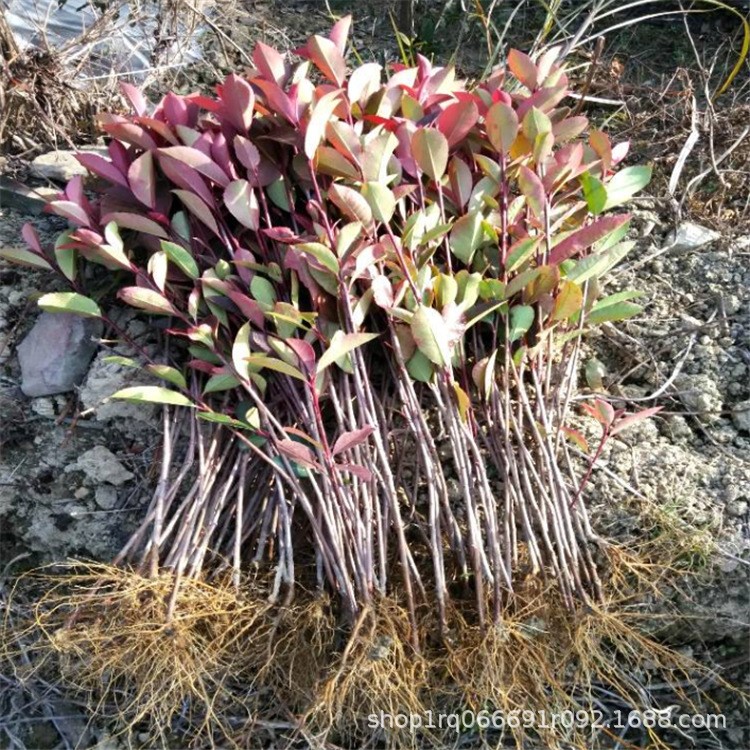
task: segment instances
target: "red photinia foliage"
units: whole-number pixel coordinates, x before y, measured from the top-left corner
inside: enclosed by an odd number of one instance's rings
[[[563,105],[569,81],[553,50],[535,60],[512,50],[506,66],[472,88],[421,56],[415,68],[395,64],[387,74],[374,62],[349,70],[345,58],[349,18],[296,51],[305,60],[298,64],[263,43],[253,53],[255,68],[244,76],[230,75],[213,96],[168,94],[154,109],[133,86],[122,86],[134,114],[101,116],[101,127],[109,137],[109,158],[83,153],[79,161],[101,179],[91,202],[78,178],[48,208],[72,224],[53,250],[44,250],[30,226],[23,231],[30,249],[14,259],[59,271],[74,291],[45,296],[41,306],[100,316],[99,304],[85,296],[84,262],[99,264],[117,274],[119,300],[148,313],[171,318],[169,333],[189,343],[186,372],[163,366],[151,367],[179,391],[145,387],[121,392],[120,397],[196,406],[201,416],[238,432],[308,517],[326,577],[350,605],[385,585],[388,538],[396,538],[407,592],[424,588],[400,516],[408,513],[430,543],[438,600],[443,604],[447,591],[443,545],[452,550],[458,572],[500,590],[511,587],[516,535],[526,538],[531,569],[550,566],[567,591],[584,589],[595,577],[568,572],[580,562],[573,549],[586,535],[586,522],[570,508],[577,487],[551,468],[560,450],[569,399],[559,394],[574,380],[579,336],[590,325],[627,318],[640,310],[627,291],[599,299],[599,279],[629,251],[626,215],[601,215],[629,198],[648,181],[648,168],[615,169],[628,152]],[[437,472],[425,501],[415,488],[404,506],[392,460],[394,426],[407,430],[424,469]],[[451,506],[423,394],[438,408],[465,506],[461,513]],[[545,457],[537,467],[526,457],[528,434]],[[560,526],[548,535],[537,530],[541,522]],[[311,494],[296,477],[320,486]]]

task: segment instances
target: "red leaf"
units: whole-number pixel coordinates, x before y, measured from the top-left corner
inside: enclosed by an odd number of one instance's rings
[[[101,217],[101,222],[104,226],[111,221],[115,221],[119,228],[131,229],[145,234],[149,234],[166,240],[168,236],[165,230],[156,222],[142,215],[128,212],[112,212]]]
[[[147,151],[132,162],[128,171],[128,180],[132,191],[134,195],[138,200],[149,208],[155,208],[155,177],[152,151]]]
[[[585,403],[581,407],[591,416],[606,428],[611,426],[615,418],[615,412],[612,406],[607,402],[600,399],[596,399],[593,406]]]
[[[654,415],[663,409],[663,407],[653,407],[622,418],[617,420],[615,424],[610,431],[610,436],[613,436],[633,425]]]
[[[238,134],[234,140],[234,147],[237,158],[246,168],[254,172],[257,171],[260,163],[260,154],[256,146],[248,139]]]
[[[166,177],[179,187],[193,192],[209,205],[213,205],[213,197],[211,192],[206,183],[199,173],[191,167],[184,163],[175,159],[162,155],[159,160],[161,170]]]
[[[446,107],[439,115],[434,123],[448,140],[449,146],[453,147],[462,141],[474,126],[479,118],[479,111],[474,101],[460,101]]]
[[[375,429],[370,425],[360,429],[347,432],[340,435],[334,444],[331,452],[333,456],[351,449],[363,443]]]
[[[314,34],[308,42],[306,49],[307,55],[326,77],[337,86],[341,88],[346,76],[346,64],[342,54],[332,40]]]
[[[210,207],[194,193],[184,190],[173,190],[173,192],[182,202],[197,218],[214,232],[217,236],[221,236],[216,220]]]
[[[295,126],[298,122],[298,115],[297,110],[292,101],[280,87],[274,82],[261,79],[254,79],[254,84],[260,89],[265,98],[266,104],[270,109],[270,113],[281,115]]]
[[[372,480],[373,476],[371,471],[364,466],[346,463],[348,464],[337,464],[335,468],[339,471],[351,473],[363,481],[368,482]]]
[[[587,226],[579,230],[556,245],[551,251],[549,262],[553,264],[558,264],[590,247],[596,242],[602,239],[612,232],[620,227],[630,219],[629,214],[619,216],[609,216],[598,219]]]
[[[230,74],[225,80],[220,94],[228,119],[238,131],[247,131],[250,127],[252,122],[255,96],[249,83],[235,74]]]
[[[347,41],[352,21],[352,15],[348,15],[341,18],[332,28],[329,34],[329,38],[335,45],[339,53],[344,56],[346,52]]]
[[[298,358],[301,365],[309,375],[315,372],[316,362],[316,356],[313,348],[306,340],[295,338],[289,338],[284,341],[295,353]]]
[[[128,189],[129,185],[127,178],[111,163],[98,154],[90,153],[80,153],[75,155],[80,164],[94,174],[114,184],[118,184]]]
[[[513,48],[508,55],[507,63],[509,68],[516,78],[527,88],[532,92],[537,86],[537,68],[529,56]]]
[[[546,201],[546,196],[543,184],[540,179],[532,170],[527,167],[522,165],[519,171],[519,186],[532,212],[537,219],[543,219]]]
[[[224,188],[228,185],[230,180],[227,175],[207,154],[196,148],[185,146],[171,146],[158,149],[159,154],[168,156],[186,164],[196,170]]]
[[[148,105],[146,100],[141,91],[136,87],[131,84],[125,82],[121,82],[120,87],[122,94],[128,99],[136,113],[139,116],[143,115],[147,110]]]
[[[287,68],[283,56],[274,48],[267,45],[262,42],[258,42],[253,53],[253,60],[259,71],[268,79],[281,86],[285,84],[287,76]]]
[[[289,439],[284,439],[276,442],[276,447],[282,454],[299,464],[309,468],[317,468],[318,466],[315,460],[313,451],[308,447],[296,441]]]
[[[229,184],[224,192],[224,203],[232,215],[243,225],[253,230],[257,230],[260,222],[260,209],[256,195],[246,180],[236,180]]]

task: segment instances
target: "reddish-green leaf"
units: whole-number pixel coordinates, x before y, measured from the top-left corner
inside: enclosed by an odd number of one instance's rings
[[[500,153],[507,154],[518,134],[519,126],[518,118],[511,106],[502,102],[497,102],[490,108],[485,118],[488,139],[494,148]]]
[[[118,291],[117,296],[127,304],[151,313],[170,315],[175,315],[176,311],[169,301],[162,295],[156,291],[140,287],[124,287]]]
[[[260,223],[260,209],[255,192],[246,180],[240,179],[230,183],[224,191],[224,203],[232,215],[244,226],[253,230],[258,230]]]
[[[420,170],[436,181],[440,180],[444,174],[447,166],[449,151],[448,139],[439,130],[432,128],[421,128],[414,133],[411,141],[412,155]]]

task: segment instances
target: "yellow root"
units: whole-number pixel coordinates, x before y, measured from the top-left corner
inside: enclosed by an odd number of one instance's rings
[[[182,746],[189,739],[198,745],[246,746],[263,728],[317,746],[359,747],[376,737],[379,746],[444,748],[467,736],[505,746],[588,749],[606,746],[611,729],[590,727],[600,706],[619,706],[624,713],[649,707],[652,674],[669,687],[671,702],[679,701],[683,713],[719,712],[693,684],[704,676],[721,683],[717,675],[658,642],[650,633],[660,623],[657,614],[642,614],[645,597],[657,595],[665,569],[647,555],[609,549],[608,599],[595,606],[582,605],[576,613],[566,609],[556,588],[531,578],[508,605],[501,621],[487,631],[479,628],[469,608],[457,605],[448,612],[448,629],[440,640],[434,615],[427,609],[418,624],[422,652],[414,653],[409,611],[395,599],[380,599],[344,630],[330,603],[299,592],[296,603],[272,607],[262,595],[263,587],[247,582],[239,593],[229,584],[184,580],[175,595],[172,575],[149,578],[116,567],[94,564],[72,565],[60,576],[35,579],[44,589],[33,607],[26,628],[2,632],[6,657],[14,644],[34,644],[36,669],[88,700],[91,717],[114,717],[125,732],[149,733],[149,746],[167,746],[169,739]],[[455,724],[425,726],[429,716],[470,713],[516,717],[502,732]],[[652,731],[649,748],[667,748],[658,731]],[[414,732],[413,719],[398,725],[397,717],[421,717],[422,727]],[[577,721],[560,723],[556,718],[566,713]]]

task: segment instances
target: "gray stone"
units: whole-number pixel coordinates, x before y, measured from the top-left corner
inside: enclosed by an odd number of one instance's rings
[[[683,222],[669,236],[668,243],[675,251],[685,251],[696,250],[716,240],[720,237],[719,233],[711,229],[702,226],[693,222]]]
[[[125,429],[129,432],[139,432],[140,430],[152,428],[155,407],[148,404],[139,404],[118,400],[111,400],[110,397],[119,390],[130,386],[149,384],[149,381],[140,370],[105,361],[112,353],[103,350],[96,357],[80,390],[80,398],[86,410],[92,411],[96,420],[100,422],[115,422],[119,429]]]
[[[712,378],[704,374],[680,374],[674,382],[675,387],[679,393],[680,400],[688,409],[709,423],[720,419],[723,400],[716,383]]]
[[[95,502],[101,509],[110,510],[116,506],[118,499],[118,493],[116,488],[110,485],[101,485],[96,488],[95,493]]]
[[[98,344],[93,339],[101,335],[102,325],[99,320],[84,318],[70,314],[45,312],[40,315],[32,329],[17,348],[22,376],[21,388],[28,397],[46,396],[70,391],[83,380]]]
[[[31,171],[34,176],[59,182],[66,183],[76,176],[87,177],[88,171],[79,162],[76,157],[77,152],[69,150],[58,150],[37,156],[31,163]],[[103,153],[94,149],[85,152]]]
[[[741,431],[750,432],[750,400],[749,400],[736,404],[733,409],[732,419],[736,428]]]
[[[64,472],[81,471],[93,482],[97,484],[108,484],[118,486],[132,479],[134,475],[126,469],[113,453],[104,446],[96,446],[80,455],[76,462],[66,467]]]

